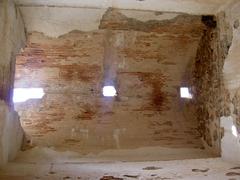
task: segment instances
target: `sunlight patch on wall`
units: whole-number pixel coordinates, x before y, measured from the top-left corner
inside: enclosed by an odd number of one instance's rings
[[[14,103],[25,102],[30,99],[41,99],[44,95],[45,94],[43,90],[43,88],[14,88],[13,97],[13,101]]]
[[[193,98],[191,93],[190,92],[188,87],[181,87],[180,90],[180,94],[181,98],[193,99],[191,98]]]
[[[112,97],[117,95],[117,94],[116,90],[114,86],[104,86],[103,89],[103,96],[108,97]]]
[[[232,128],[232,133],[236,138],[238,135],[238,134],[236,126],[233,125]]]

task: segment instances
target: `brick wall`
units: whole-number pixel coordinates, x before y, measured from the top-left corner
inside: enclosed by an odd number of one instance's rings
[[[21,121],[27,136],[27,146],[52,146],[64,150],[68,149],[84,153],[101,151],[106,149],[135,148],[149,146],[156,146],[180,148],[202,148],[197,119],[195,115],[195,107],[192,100],[180,98],[179,90],[181,86],[191,86],[192,74],[197,48],[204,28],[200,16],[180,15],[170,20],[156,21],[149,21],[145,22],[127,17],[116,10],[110,8],[103,17],[99,26],[99,30],[89,32],[73,31],[57,38],[51,38],[36,32],[29,33],[27,46],[17,59],[15,87],[43,87],[46,95],[40,100],[30,100],[24,103],[17,103],[16,107],[21,117]],[[109,82],[114,84],[118,92],[117,97],[109,98],[102,96],[102,86]]]

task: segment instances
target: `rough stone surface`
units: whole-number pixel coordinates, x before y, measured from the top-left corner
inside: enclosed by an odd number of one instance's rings
[[[24,103],[15,104],[20,115],[22,123],[28,137],[27,145],[32,146],[54,146],[58,149],[71,150],[85,153],[102,151],[108,149],[124,149],[151,146],[201,148],[200,136],[197,131],[198,123],[194,115],[194,108],[192,101],[187,99],[181,99],[179,94],[180,86],[190,86],[191,72],[187,70],[193,66],[196,52],[202,33],[203,25],[200,17],[192,16],[179,16],[173,20],[160,22],[141,22],[137,20],[127,18],[120,13],[110,9],[104,17],[115,16],[117,26],[113,29],[111,18],[103,18],[100,25],[102,29],[90,32],[73,31],[58,38],[47,37],[40,33],[33,32],[29,34],[27,47],[17,58],[15,87],[43,87],[46,94],[41,100],[30,100]],[[102,96],[102,86],[109,83],[114,84],[118,92],[117,97],[107,98]],[[143,25],[149,25],[146,30]],[[163,28],[163,24],[169,28]],[[136,22],[136,26],[131,25]]]
[[[230,27],[229,30],[231,32],[226,32],[226,29],[225,32],[223,28],[222,33],[223,34],[227,37],[228,34],[232,34],[232,44],[229,45],[229,53],[227,57],[226,58],[226,62],[224,66],[224,77],[226,86],[229,92],[231,98],[231,102],[233,106],[232,115],[236,115],[236,124],[238,128],[238,129],[240,133],[239,104],[239,100],[240,96],[239,91],[240,83],[237,77],[238,77],[238,69],[239,65],[238,61],[239,57],[239,53],[238,49],[240,44],[240,40],[239,29],[235,28],[236,22],[240,17],[240,13],[238,11],[240,7],[239,3],[233,5],[226,9],[225,16],[225,18],[228,22]]]
[[[240,5],[239,1],[234,1],[221,12],[218,16],[223,19],[219,22],[224,22],[223,17],[226,23],[227,21],[227,25],[221,24],[220,28],[221,38],[224,42],[230,42],[231,39],[231,43],[226,43],[228,53],[226,57],[224,66],[223,70],[223,74],[225,87],[229,95],[230,100],[228,103],[231,110],[229,116],[222,116],[223,127],[225,131],[224,136],[222,140],[222,149],[223,153],[222,155],[225,160],[240,161],[240,119],[240,115],[239,110],[240,102],[239,104],[240,97],[239,88],[240,90],[239,71],[240,63],[239,65],[240,50],[239,52],[240,46],[240,31],[238,27],[238,22],[240,18]],[[233,132],[235,126],[238,132]]]
[[[206,29],[205,29],[197,51],[195,66],[194,71],[194,79],[193,83],[195,87],[194,95],[196,98],[196,103],[197,109],[196,113],[199,123],[199,129],[203,139],[211,149],[220,155],[220,141],[221,137],[220,124],[220,116],[228,116],[230,113],[229,105],[230,99],[228,92],[224,89],[223,74],[223,69],[224,61],[228,51],[226,43],[226,39],[222,41],[220,39],[220,33],[218,28],[216,28],[216,21],[214,17],[209,16],[201,18],[206,25]]]

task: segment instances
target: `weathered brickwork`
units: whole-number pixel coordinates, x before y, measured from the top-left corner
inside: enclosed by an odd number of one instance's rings
[[[147,29],[137,28],[131,24],[133,20],[123,19],[126,25],[123,29],[122,21],[117,21],[122,16],[117,13],[116,20],[117,25],[112,28],[112,21],[103,18],[99,30],[90,32],[73,31],[58,38],[49,38],[40,33],[34,32],[28,35],[28,42],[27,46],[17,59],[15,87],[42,87],[46,93],[42,100],[30,100],[24,103],[16,103],[16,108],[20,114],[22,124],[26,132],[28,144],[32,146],[53,146],[60,149],[67,149],[85,153],[96,152],[107,149],[126,148],[134,148],[150,146],[189,148],[202,148],[199,134],[197,130],[198,124],[193,105],[191,100],[180,98],[179,90],[181,86],[188,86],[191,79],[191,72],[188,68],[193,66],[198,45],[202,34],[203,24],[200,17],[183,15],[187,17],[184,22],[181,16],[173,20],[163,21],[168,28],[162,28],[161,23],[154,22]],[[103,84],[113,83],[117,89],[118,95],[112,98],[103,97],[102,92]],[[108,17],[114,12],[110,11],[104,17]]]
[[[200,20],[202,16],[198,16],[181,14],[172,19],[168,19],[160,21],[156,20],[152,20],[146,21],[145,22],[132,18],[130,18],[118,11],[117,9],[109,8],[103,16],[98,29],[126,30],[132,30],[146,32],[166,33],[181,35],[190,35],[198,38],[202,31],[203,25]]]

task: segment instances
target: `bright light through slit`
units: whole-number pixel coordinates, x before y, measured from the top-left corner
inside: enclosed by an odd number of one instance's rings
[[[24,102],[30,99],[41,99],[44,95],[45,94],[43,90],[43,88],[15,88],[13,94],[13,102],[15,103]]]
[[[232,133],[236,138],[238,135],[236,125],[235,127],[233,124],[232,129]]]
[[[104,86],[103,89],[103,96],[107,97],[111,97],[116,96],[116,90],[114,86]]]
[[[185,87],[181,87],[180,90],[181,99],[182,98],[192,99],[192,95],[189,91],[189,88]]]

